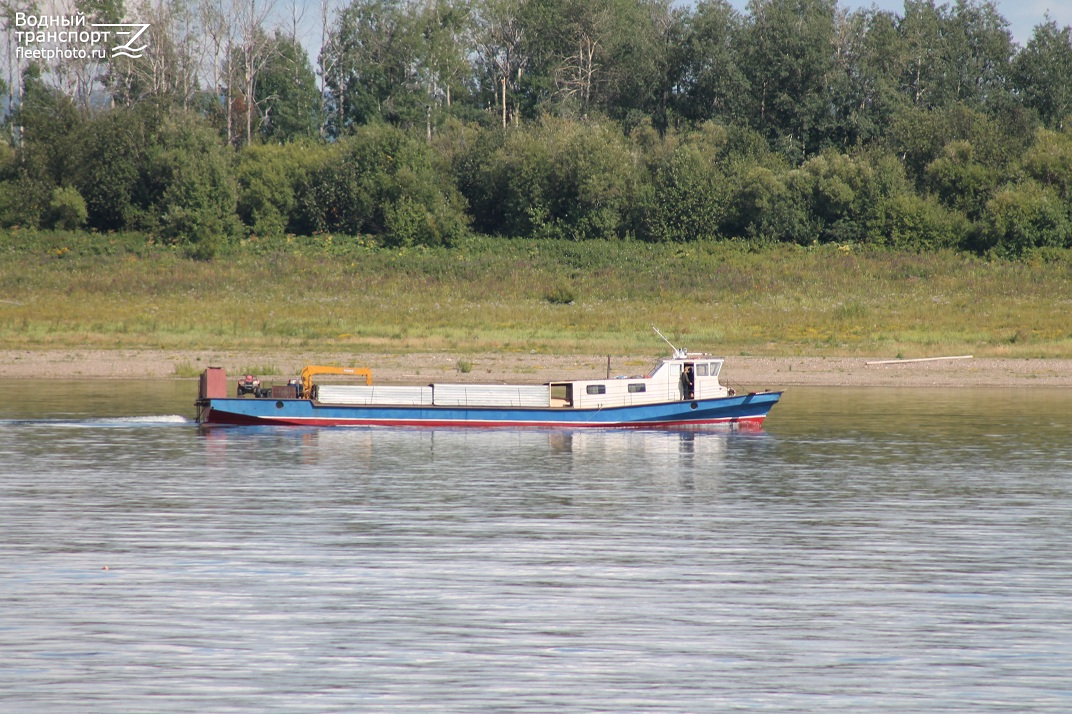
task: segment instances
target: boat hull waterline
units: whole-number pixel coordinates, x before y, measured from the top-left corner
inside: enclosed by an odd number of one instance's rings
[[[203,424],[214,425],[356,426],[517,428],[522,427],[549,428],[701,428],[717,425],[758,427],[781,396],[781,392],[759,392],[718,398],[587,409],[546,407],[523,408],[482,407],[325,405],[309,399],[277,399],[214,398],[206,400],[201,418]]]

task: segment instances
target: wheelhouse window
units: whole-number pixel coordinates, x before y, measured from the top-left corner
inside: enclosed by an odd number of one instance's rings
[[[646,384],[642,383],[629,383],[628,386],[628,393],[642,393],[646,392]]]
[[[702,377],[708,376],[709,372],[709,367],[708,363],[700,363],[696,365],[696,375]]]
[[[592,395],[601,395],[606,393],[606,386],[601,384],[597,384],[595,385],[587,385],[586,390],[587,394]]]

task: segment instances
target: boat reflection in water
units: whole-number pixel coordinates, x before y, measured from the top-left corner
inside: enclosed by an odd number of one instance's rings
[[[677,488],[697,482],[715,482],[726,465],[730,448],[741,452],[737,458],[752,458],[756,449],[769,447],[773,438],[761,430],[738,431],[545,429],[491,430],[458,429],[249,427],[238,429],[202,429],[209,465],[253,458],[264,461],[266,468],[304,471],[312,467],[316,470],[366,479],[403,479],[429,487],[454,479],[465,479],[470,486],[483,482],[492,488],[524,483],[530,488],[544,482],[553,489],[556,479],[568,476],[574,489],[577,475],[593,480],[593,487],[609,479],[626,479],[634,487],[662,486]]]

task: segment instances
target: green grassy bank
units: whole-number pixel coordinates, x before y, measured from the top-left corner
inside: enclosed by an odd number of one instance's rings
[[[680,346],[729,354],[776,355],[900,355],[908,357],[961,353],[1022,357],[1072,357],[1072,252],[1058,251],[1018,260],[991,260],[959,253],[916,254],[833,246],[802,248],[783,244],[757,249],[726,243],[675,245],[634,243],[474,239],[449,249],[387,250],[349,238],[316,237],[242,242],[211,262],[192,261],[137,235],[15,231],[0,233],[0,341],[7,348],[311,349],[397,351],[527,351],[590,354],[653,352],[652,322]]]

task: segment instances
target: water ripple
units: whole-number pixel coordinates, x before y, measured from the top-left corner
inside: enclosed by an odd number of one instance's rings
[[[764,433],[231,429],[200,432],[186,417],[133,413],[119,389],[113,403],[68,409],[56,395],[48,413],[0,414],[0,710],[21,712],[638,711],[1064,712],[1072,708],[1072,575],[1069,411],[1060,400],[995,414],[961,393],[943,400],[890,390],[851,390],[787,402]],[[156,414],[180,415],[189,395],[157,396]],[[840,413],[867,394],[869,422]]]

